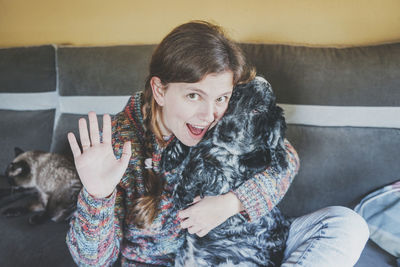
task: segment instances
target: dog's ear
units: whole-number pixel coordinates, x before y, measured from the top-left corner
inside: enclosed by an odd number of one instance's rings
[[[185,158],[188,154],[190,148],[181,143],[176,137],[165,149],[162,154],[161,161],[161,167],[163,171],[170,171],[180,166],[183,162]]]
[[[182,172],[180,179],[176,187],[176,192],[177,199],[180,204],[180,208],[186,207],[192,203],[193,199],[201,193],[201,186],[207,183],[202,179],[207,178],[203,174],[202,161],[198,156],[197,158],[191,159],[190,163],[185,165],[185,167]]]
[[[283,114],[283,109],[276,105],[270,115],[270,120],[269,127],[267,144],[270,149],[275,149],[278,145],[282,145],[283,140],[284,140],[286,128],[286,123]]]
[[[240,162],[240,166],[239,170],[243,175],[248,176],[248,172],[253,174],[261,171],[266,169],[266,167],[270,164],[271,160],[271,155],[269,150],[264,150],[260,150],[251,152],[240,157],[239,162]]]
[[[15,156],[16,157],[20,155],[20,154],[24,153],[24,151],[18,147],[16,147],[14,148]]]

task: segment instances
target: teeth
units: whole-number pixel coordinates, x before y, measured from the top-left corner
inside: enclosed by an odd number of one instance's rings
[[[199,126],[191,125],[193,128],[202,129],[206,128],[206,126]]]

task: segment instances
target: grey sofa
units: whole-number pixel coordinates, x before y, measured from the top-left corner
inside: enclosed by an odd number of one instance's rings
[[[288,124],[287,137],[298,151],[301,161],[300,171],[279,207],[289,216],[298,216],[329,205],[341,205],[352,207],[366,194],[382,186],[400,179],[399,149],[400,139],[400,43],[373,46],[344,48],[316,48],[281,45],[241,44],[249,60],[256,66],[258,73],[269,80],[277,96],[278,102],[284,108]],[[71,156],[66,137],[67,130],[77,132],[77,119],[93,109],[98,113],[115,113],[121,111],[130,94],[142,89],[147,72],[147,66],[154,46],[64,47],[46,45],[36,47],[0,48],[0,171],[2,172],[13,157],[14,146],[29,150],[53,151]],[[14,218],[7,218],[0,215],[0,266],[74,266],[64,241],[69,224],[48,222],[42,225],[32,226],[28,224],[28,215]],[[369,240],[356,266],[395,266],[395,259]],[[31,197],[0,198],[1,210]],[[0,186],[5,187],[7,182],[0,180]]]

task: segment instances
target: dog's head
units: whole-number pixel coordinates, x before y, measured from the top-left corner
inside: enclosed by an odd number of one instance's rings
[[[273,150],[280,144],[282,145],[286,127],[282,109],[276,105],[275,98],[270,85],[263,77],[257,77],[249,83],[239,85],[235,87],[227,110],[220,122],[215,126],[215,130],[213,136],[213,144],[222,147],[234,155],[241,155],[261,150]]]
[[[6,179],[7,177],[8,182],[11,186],[22,187],[31,187],[32,183],[32,178],[30,162],[29,158],[31,153],[29,152],[23,152],[20,148],[15,148],[15,157],[13,161],[7,166],[5,173]]]

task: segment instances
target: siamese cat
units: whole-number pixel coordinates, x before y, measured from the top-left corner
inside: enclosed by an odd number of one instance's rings
[[[9,208],[2,213],[7,216],[18,216],[32,211],[41,212],[35,214],[28,219],[31,224],[38,224],[43,222],[48,219],[58,222],[68,220],[76,208],[77,197],[82,187],[81,183],[73,163],[64,156],[57,154],[38,151],[29,151],[25,152],[18,148],[15,148],[15,158],[8,166],[4,175],[14,190],[23,188],[26,189],[35,189],[38,194],[38,199],[26,206]]]

